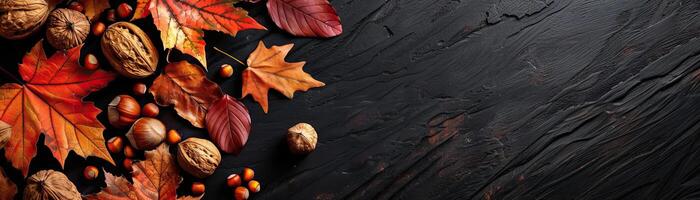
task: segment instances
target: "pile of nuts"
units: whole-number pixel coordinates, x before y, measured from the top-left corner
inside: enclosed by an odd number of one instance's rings
[[[251,193],[257,193],[261,191],[261,184],[257,180],[253,180],[254,176],[254,171],[250,168],[244,168],[240,175],[236,174],[232,174],[227,177],[227,187],[235,188],[234,191],[234,196],[236,200],[244,200],[248,199]],[[247,182],[247,188],[245,183],[243,182]]]

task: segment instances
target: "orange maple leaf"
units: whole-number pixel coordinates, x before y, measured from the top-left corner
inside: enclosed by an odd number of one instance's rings
[[[91,103],[82,101],[83,97],[106,86],[116,76],[103,70],[90,71],[81,67],[78,62],[81,46],[64,51],[60,51],[47,58],[44,52],[42,41],[39,41],[24,58],[19,67],[19,73],[26,84],[22,85],[11,83],[0,86],[0,120],[12,125],[11,136],[5,147],[5,155],[15,168],[20,169],[25,177],[28,173],[29,165],[37,150],[36,144],[41,133],[45,135],[45,144],[63,167],[70,150],[83,157],[95,156],[115,164],[105,146],[104,138],[102,134],[104,127],[96,118],[101,111]]]
[[[149,10],[154,19],[154,24],[161,33],[161,38],[165,49],[175,48],[194,57],[206,68],[205,41],[203,40],[204,34],[203,30],[208,30],[219,31],[234,36],[241,30],[252,29],[266,30],[266,28],[256,22],[253,18],[249,17],[244,9],[234,7],[234,3],[238,2],[238,0],[137,0],[137,5],[134,12],[134,16],[132,20],[143,18],[150,14],[144,10]]]
[[[107,186],[98,193],[87,197],[87,199],[116,200],[127,200],[131,199],[136,200],[150,199],[155,200],[176,199],[176,190],[179,184],[182,180],[174,159],[169,152],[169,148],[167,144],[161,144],[157,149],[145,152],[145,160],[132,164],[133,171],[132,176],[133,184],[123,177],[117,177],[105,171],[105,181]],[[178,199],[200,199],[202,196],[196,197],[186,196]]]
[[[255,51],[251,54],[247,61],[248,67],[242,72],[243,79],[242,98],[250,94],[262,107],[266,114],[268,111],[268,90],[271,88],[277,90],[290,99],[293,97],[295,91],[306,91],[311,88],[324,86],[325,84],[315,79],[309,74],[303,71],[302,68],[306,62],[286,62],[284,59],[294,45],[292,44],[281,46],[272,46],[269,50],[261,40]]]

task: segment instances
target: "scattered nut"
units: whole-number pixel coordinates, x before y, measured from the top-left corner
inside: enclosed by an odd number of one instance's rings
[[[109,22],[111,23],[116,22],[116,14],[115,9],[109,9],[104,12],[105,14],[105,19]]]
[[[156,104],[152,103],[147,103],[149,104],[144,105],[143,110],[142,112],[143,116],[148,117],[157,117],[159,113],[159,108]]]
[[[250,180],[252,181],[248,182],[248,190],[249,188],[250,192],[255,193],[259,192],[261,190],[261,186],[259,182],[255,180]]]
[[[90,165],[85,168],[83,172],[84,178],[87,180],[92,180],[96,179],[99,175],[99,171],[97,167]]]
[[[170,130],[169,130],[166,137],[166,141],[170,144],[177,144],[179,141],[180,143],[181,137],[180,135],[176,130],[172,129]]]
[[[71,2],[68,6],[69,9],[77,11],[82,13],[84,12],[84,8],[83,4],[77,1],[72,1],[74,2]]]
[[[46,36],[49,43],[52,46],[57,49],[69,49],[81,45],[87,37],[87,36],[90,31],[90,25],[86,16],[78,11],[60,8],[53,11],[48,18]]]
[[[242,186],[238,186],[234,191],[234,195],[236,200],[247,200],[249,197],[249,192],[247,188]]]
[[[202,183],[198,182],[194,182],[193,184],[192,182],[191,190],[194,195],[195,196],[199,196],[203,194],[204,194],[205,190],[205,185]]]
[[[99,67],[99,63],[97,57],[93,54],[90,53],[85,56],[83,66],[85,69],[93,71],[98,69]]]
[[[92,35],[99,37],[103,34],[106,28],[105,24],[101,22],[98,22],[92,25]]]
[[[188,138],[178,144],[177,157],[178,164],[183,168],[183,170],[198,178],[204,178],[214,173],[215,170],[218,166],[221,160],[221,154],[215,145],[208,140],[197,138]]]
[[[232,187],[236,187],[241,185],[242,183],[241,177],[237,174],[232,174],[227,177],[227,186]]]
[[[138,102],[133,97],[126,95],[119,95],[112,100],[108,106],[108,118],[111,125],[115,127],[120,128],[128,126],[138,119],[141,111],[141,108]]]
[[[46,20],[49,13],[49,4],[44,0],[7,0],[3,1],[0,1],[0,36],[5,37],[3,38],[14,40],[23,39],[35,32],[39,30],[42,25]]]
[[[129,145],[125,145],[124,150],[124,154],[126,158],[133,158],[135,155],[135,150]]]
[[[315,150],[318,136],[314,128],[310,124],[304,123],[300,123],[288,129],[287,140],[290,151],[295,154],[307,154]]]
[[[129,172],[133,171],[133,165],[132,167],[133,161],[129,158],[125,158],[127,159],[124,159],[122,164],[125,170]]]
[[[159,120],[154,118],[144,117],[139,119],[135,122],[127,133],[126,136],[129,141],[134,148],[140,150],[150,150],[155,148],[162,143],[165,138],[165,125]]]
[[[223,64],[219,70],[219,73],[220,77],[225,78],[229,78],[233,75],[234,71],[233,67],[231,65],[227,64]]]
[[[157,68],[158,60],[158,51],[147,35],[139,28],[133,24],[126,22],[119,22],[109,26],[102,36],[101,43],[101,48],[103,53],[113,68],[120,74],[129,78],[143,78],[152,75]]]
[[[242,177],[244,181],[249,181],[253,179],[254,177],[254,170],[250,168],[247,168],[247,167],[243,169],[242,173]]]
[[[138,96],[144,96],[147,91],[147,86],[145,84],[141,83],[138,83],[134,84],[132,89],[134,94]]]
[[[78,200],[82,198],[80,193],[75,186],[66,176],[66,175],[60,172],[52,170],[41,170],[27,179],[23,197],[26,200]]]
[[[112,153],[116,153],[121,152],[124,146],[122,138],[118,136],[116,136],[108,140],[107,145],[108,150]]]
[[[132,11],[133,11],[132,7],[129,4],[125,3],[121,3],[117,8],[117,14],[120,18],[124,19],[130,16]]]

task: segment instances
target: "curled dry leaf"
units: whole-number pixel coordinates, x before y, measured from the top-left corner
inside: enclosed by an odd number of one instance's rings
[[[295,36],[316,37],[324,37],[324,38],[336,36],[342,33],[342,26],[340,19],[332,5],[326,0],[268,0],[267,7],[271,17],[277,26]]]
[[[311,88],[324,86],[325,84],[315,79],[309,74],[303,71],[302,67],[305,65],[305,62],[286,62],[284,59],[294,45],[292,44],[281,46],[273,46],[268,49],[261,40],[259,45],[247,60],[248,67],[243,72],[243,79],[242,98],[250,94],[262,107],[266,114],[268,111],[268,90],[271,88],[277,90],[290,99],[293,97],[295,91],[306,91]]]
[[[137,0],[137,4],[134,12],[134,16],[132,20],[146,17],[148,13],[145,9],[149,10],[153,17],[155,26],[161,33],[161,38],[165,49],[175,48],[195,58],[206,68],[205,42],[203,38],[204,34],[203,30],[219,31],[234,36],[241,30],[252,29],[256,29],[265,30],[265,28],[250,17],[244,9],[234,7],[234,4],[240,0]]]
[[[26,84],[22,85],[11,83],[0,86],[0,120],[12,125],[12,133],[5,149],[5,155],[15,168],[19,168],[26,177],[30,162],[37,152],[36,144],[42,132],[45,136],[44,143],[63,167],[70,150],[74,152],[81,157],[96,156],[114,164],[105,144],[103,134],[104,127],[96,118],[101,111],[90,102],[83,102],[82,98],[93,92],[106,86],[115,76],[108,72],[101,70],[90,71],[81,67],[79,62],[80,46],[65,51],[58,51],[48,58],[46,56],[40,40],[25,57],[19,67],[19,73]]]
[[[217,101],[210,107],[206,117],[207,130],[213,142],[223,151],[227,153],[239,154],[246,143],[251,129],[251,119],[248,110],[242,103],[227,95],[224,96],[224,97]]]
[[[0,199],[13,199],[14,197],[17,193],[17,188],[16,184],[11,181],[6,175],[4,169],[0,168]]]
[[[167,106],[174,105],[176,112],[185,119],[191,122],[192,125],[199,128],[204,128],[204,123],[207,110],[213,102],[221,98],[223,95],[217,84],[207,79],[206,75],[202,69],[185,61],[181,61],[168,64],[164,69],[163,73],[155,79],[150,89],[150,93],[154,96],[155,102],[161,106]]]
[[[95,21],[103,11],[111,7],[110,6],[109,0],[79,0],[79,2],[83,5],[84,9],[84,14],[88,17],[90,21]]]
[[[105,171],[105,181],[107,186],[98,193],[88,196],[87,199],[97,200],[98,199],[105,200],[103,199],[126,200],[128,199],[135,200],[149,199],[156,200],[176,199],[177,194],[176,190],[182,179],[182,178],[175,162],[175,158],[171,155],[167,144],[161,144],[158,148],[145,152],[145,160],[132,164],[133,171],[132,174],[132,180],[133,184],[123,177],[118,177]],[[197,197],[185,196],[178,199],[200,199],[201,197]]]

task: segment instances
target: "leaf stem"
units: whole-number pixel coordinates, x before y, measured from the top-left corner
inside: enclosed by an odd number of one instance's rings
[[[233,56],[223,51],[216,47],[213,47],[215,50],[231,58],[239,63],[244,66],[248,66],[240,60]]]

